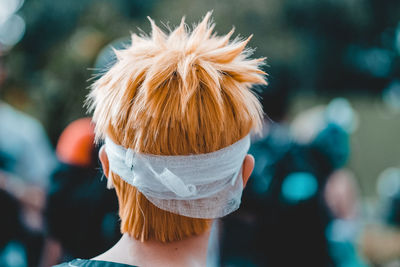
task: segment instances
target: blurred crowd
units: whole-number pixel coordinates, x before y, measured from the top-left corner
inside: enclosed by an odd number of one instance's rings
[[[245,191],[241,208],[236,212],[215,223],[209,249],[209,266],[361,266],[393,264],[399,259],[400,223],[400,172],[393,167],[378,180],[378,188],[384,194],[390,190],[391,196],[386,198],[387,216],[379,225],[366,226],[361,209],[360,189],[352,171],[346,167],[350,152],[349,139],[357,124],[357,114],[346,98],[335,98],[325,106],[316,106],[299,114],[290,122],[285,120],[285,110],[279,111],[282,115],[279,120],[266,119],[262,135],[254,136],[250,152],[255,158],[257,164]],[[90,258],[106,250],[119,239],[118,204],[114,192],[106,189],[106,182],[99,166],[98,149],[94,141],[94,130],[90,118],[80,118],[70,123],[59,137],[54,151],[41,124],[35,119],[1,101],[0,106],[1,129],[0,134],[0,210],[2,216],[0,231],[0,266],[14,267],[35,266],[46,267],[74,258]],[[270,92],[261,90],[262,97],[267,101],[274,97]],[[105,53],[105,61],[110,62],[110,53]]]
[[[269,1],[242,6],[242,13],[233,15],[237,21],[260,36],[258,46],[263,55],[271,55],[270,87],[253,88],[261,97],[266,116],[262,135],[253,135],[250,153],[254,155],[256,164],[251,178],[245,189],[241,209],[214,224],[209,249],[209,266],[400,266],[400,159],[391,157],[384,170],[369,183],[378,196],[371,205],[363,195],[362,179],[349,163],[353,154],[351,140],[363,122],[352,102],[354,95],[362,93],[379,100],[397,124],[392,128],[398,130],[400,109],[400,23],[400,5],[394,1]],[[168,1],[114,1],[113,5],[106,1],[79,1],[78,5],[68,1],[49,1],[0,0],[0,267],[46,267],[75,258],[91,258],[106,250],[120,238],[117,200],[114,192],[107,189],[98,158],[98,147],[94,141],[93,126],[89,117],[84,117],[82,108],[87,77],[83,70],[93,66],[97,76],[115,60],[111,48],[123,47],[133,22],[144,19],[144,13],[164,14]],[[316,103],[294,115],[290,114],[293,89],[310,87],[329,96],[323,105]],[[215,11],[222,16],[237,5],[222,1]],[[381,140],[398,134],[372,125]],[[331,24],[340,12],[343,22]],[[391,142],[392,151],[400,151],[398,143]],[[364,161],[361,168],[367,170],[372,162]],[[175,0],[171,6],[182,6],[184,1]],[[336,89],[349,97],[337,97]],[[264,21],[264,11],[268,13],[270,20]],[[383,162],[387,161],[386,156],[379,154]],[[178,8],[171,13],[183,11]],[[205,5],[206,10],[213,8]]]
[[[345,167],[350,154],[349,139],[357,117],[349,102],[343,98],[333,99],[327,106],[313,108],[300,114],[291,122],[266,120],[262,136],[254,136],[251,151],[256,160],[255,170],[245,192],[241,209],[218,223],[218,236],[213,238],[211,247],[219,249],[218,253],[211,251],[219,266],[367,266],[367,262],[379,263],[400,258],[397,239],[400,233],[395,227],[400,223],[398,191],[393,194],[387,223],[393,227],[381,228],[365,233],[360,208],[359,188],[352,172]],[[113,192],[107,190],[99,165],[92,124],[90,118],[82,118],[69,123],[59,138],[54,152],[39,121],[2,102],[0,106],[1,121],[0,140],[0,186],[1,208],[0,261],[0,266],[48,266],[73,258],[90,258],[109,248],[120,237],[116,198]],[[393,172],[390,177],[380,180],[380,187],[391,186],[384,183],[400,182],[399,172]]]
[[[110,247],[120,237],[118,224],[116,196],[113,192],[106,190],[106,184],[102,177],[98,162],[97,149],[94,143],[94,133],[90,118],[82,118],[71,123],[64,131],[60,137],[55,152],[51,147],[43,129],[37,120],[17,111],[5,103],[0,103],[0,113],[3,124],[0,133],[2,142],[0,146],[0,185],[1,211],[2,217],[0,235],[0,266],[50,266],[73,257],[89,258],[96,255]]]

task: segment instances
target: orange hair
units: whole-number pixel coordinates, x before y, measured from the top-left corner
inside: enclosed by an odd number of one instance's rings
[[[250,39],[229,41],[234,29],[224,36],[217,36],[213,32],[214,24],[209,23],[211,12],[190,32],[183,19],[180,25],[173,31],[165,33],[149,18],[153,33],[149,36],[132,34],[132,44],[125,49],[116,51],[117,63],[98,80],[94,84],[88,98],[90,109],[94,110],[93,120],[96,124],[95,130],[97,140],[102,139],[107,135],[116,143],[139,152],[160,155],[186,155],[212,152],[232,144],[247,135],[252,129],[259,130],[261,126],[262,111],[260,103],[250,89],[253,84],[267,84],[264,79],[265,73],[259,68],[264,59],[248,59],[252,51],[244,49]],[[168,242],[180,240],[190,236],[201,234],[209,228],[210,220],[185,217],[162,210],[154,206],[134,187],[126,183],[116,173],[111,173],[109,178],[114,185],[119,201],[122,233],[127,233],[136,239]]]
[[[74,165],[85,166],[89,166],[93,164],[93,157],[95,148],[94,141],[95,137],[94,130],[94,126],[91,122],[91,118],[81,118],[70,123],[64,130],[60,136],[57,144],[56,151],[57,156],[59,160],[65,163]]]

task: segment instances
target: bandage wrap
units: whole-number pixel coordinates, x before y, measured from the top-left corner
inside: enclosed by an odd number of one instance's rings
[[[132,150],[116,144],[108,137],[105,141],[105,148],[109,160],[110,170],[121,177],[125,181],[139,190],[152,203],[159,208],[174,213],[189,217],[210,219],[222,217],[234,211],[239,207],[243,188],[241,167],[250,145],[250,138],[249,135],[235,143],[218,151],[204,154],[177,156],[161,156],[141,153],[137,153]]]

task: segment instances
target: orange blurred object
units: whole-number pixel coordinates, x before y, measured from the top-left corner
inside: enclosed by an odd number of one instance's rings
[[[59,160],[65,163],[73,165],[86,166],[91,165],[92,161],[94,145],[94,126],[90,118],[82,118],[72,122],[65,128],[60,137],[58,141],[56,150],[57,156]]]

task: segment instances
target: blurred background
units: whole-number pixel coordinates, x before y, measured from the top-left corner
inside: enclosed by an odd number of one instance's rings
[[[266,118],[263,136],[254,136],[251,150],[256,159],[256,168],[243,199],[242,209],[219,222],[217,239],[213,240],[217,253],[212,253],[210,266],[356,266],[400,266],[400,2],[396,0],[223,0],[216,1],[154,0],[91,0],[69,1],[35,0],[0,0],[0,200],[0,266],[49,266],[74,257],[89,258],[105,250],[119,238],[117,204],[112,191],[106,191],[93,142],[93,132],[83,104],[92,80],[114,61],[110,46],[119,48],[128,43],[130,32],[150,32],[148,15],[165,28],[177,26],[184,14],[189,25],[198,21],[211,9],[218,34],[226,34],[234,25],[237,33],[244,37],[254,34],[249,46],[255,48],[254,56],[267,58],[268,86],[254,88],[262,100]]]

